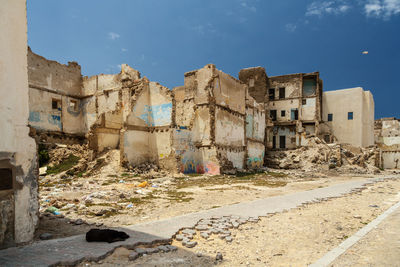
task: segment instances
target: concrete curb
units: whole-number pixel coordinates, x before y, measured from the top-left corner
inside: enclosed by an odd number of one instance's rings
[[[397,209],[400,207],[400,201],[399,201],[388,209],[374,220],[350,237],[344,241],[338,246],[327,253],[321,258],[313,264],[309,265],[309,267],[323,267],[328,266],[332,263],[341,255],[345,252],[352,246],[355,244],[362,238],[375,228],[384,220]]]

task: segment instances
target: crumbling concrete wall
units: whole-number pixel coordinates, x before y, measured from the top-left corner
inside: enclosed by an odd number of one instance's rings
[[[372,94],[368,91],[364,91],[361,87],[355,88],[324,92],[323,97],[323,117],[326,125],[328,125],[331,129],[333,134],[339,143],[346,143],[360,147],[366,147],[374,144],[374,120],[374,104]],[[332,121],[328,121],[328,114],[332,114]]]
[[[134,98],[132,108],[126,118],[122,135],[123,143],[122,154],[123,162],[132,166],[140,165],[149,162],[155,163],[160,167],[171,171],[175,171],[177,167],[174,151],[172,149],[173,129],[172,131],[173,105],[173,93],[167,88],[155,82],[150,82],[144,78],[132,93]]]
[[[191,172],[217,174],[234,170],[246,168],[247,153],[246,146],[246,99],[247,85],[232,77],[216,69],[214,65],[210,64],[198,70],[185,73],[185,82],[183,87],[174,88],[175,102],[175,119],[176,127],[173,138],[173,145],[180,162],[180,171],[187,173]]]
[[[82,123],[84,119],[83,104],[81,100],[82,94],[82,84],[81,67],[75,62],[69,62],[68,65],[61,64],[55,61],[48,60],[32,52],[30,48],[28,50],[28,71],[30,112],[29,121],[30,126],[41,132],[61,132],[69,134],[84,134],[86,129]]]
[[[0,106],[0,173],[0,248],[7,247],[31,241],[33,237],[35,228],[38,222],[38,194],[36,145],[33,139],[29,137],[29,130],[28,125],[29,109],[27,53],[27,33],[26,0],[16,0],[14,1],[1,1],[2,7],[0,11],[0,55],[0,66],[4,66],[0,72],[0,98],[3,102]]]
[[[246,136],[247,160],[246,165],[248,169],[254,169],[263,167],[265,152],[265,113],[264,104],[260,104],[255,101],[248,93],[246,99]]]
[[[264,103],[266,102],[268,83],[269,85],[268,77],[264,68],[262,67],[253,67],[251,68],[241,69],[238,76],[239,80],[248,85],[249,95],[255,99],[259,103]]]

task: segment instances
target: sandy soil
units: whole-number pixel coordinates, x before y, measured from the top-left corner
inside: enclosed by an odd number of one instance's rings
[[[353,179],[362,179],[369,176],[329,176],[321,174],[308,175],[300,172],[268,171],[258,175],[251,174],[232,176],[198,176],[194,177],[181,175],[174,176],[154,177],[145,176],[137,177],[129,173],[119,171],[119,167],[107,165],[96,174],[90,177],[70,177],[49,175],[40,179],[40,205],[41,217],[39,227],[35,235],[37,240],[42,233],[51,233],[56,238],[85,233],[93,226],[114,227],[128,225],[162,219],[189,213],[241,202],[323,187]],[[59,208],[60,215],[56,216],[45,211],[50,207]],[[78,219],[82,219],[85,223],[78,225],[73,223]],[[147,187],[139,187],[142,182],[147,182]]]
[[[214,234],[209,240],[202,239],[196,234],[195,239],[199,244],[193,249],[182,248],[181,243],[174,240],[172,244],[180,248],[177,252],[161,253],[144,256],[132,262],[128,261],[129,251],[121,248],[111,256],[97,263],[84,262],[79,266],[209,266],[214,265],[217,252],[223,253],[223,261],[217,263],[222,266],[305,266],[315,261],[367,224],[400,199],[400,180],[386,180],[369,186],[360,192],[318,203],[310,204],[282,213],[275,214],[264,217],[257,223],[249,223],[242,225],[237,230],[231,230],[234,239],[232,243],[228,243]],[[332,183],[328,180],[301,183],[303,188],[325,185],[325,182]]]

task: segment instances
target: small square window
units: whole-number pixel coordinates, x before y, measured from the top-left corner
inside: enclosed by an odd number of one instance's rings
[[[286,111],[285,110],[281,110],[281,117],[285,117],[286,115]]]
[[[307,100],[306,99],[302,99],[302,105],[306,105],[307,104]]]
[[[348,120],[353,120],[353,112],[348,112]]]
[[[52,109],[62,110],[61,109],[61,101],[58,99],[52,99]]]
[[[269,90],[269,100],[274,100],[275,98],[275,90],[276,89],[272,88],[270,89]]]
[[[70,109],[76,112],[77,110],[78,112],[78,101],[76,100],[70,100],[69,105]]]
[[[333,114],[328,114],[328,121],[333,121]]]

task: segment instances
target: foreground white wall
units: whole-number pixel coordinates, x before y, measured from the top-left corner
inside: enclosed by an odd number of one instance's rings
[[[27,55],[27,33],[26,0],[0,0],[0,100],[0,168],[7,168],[12,169],[13,177],[13,189],[0,191],[0,240],[0,247],[10,246],[19,243],[27,242],[32,240],[35,228],[38,221],[37,182],[37,170],[36,145],[33,139],[29,137],[28,119],[29,113],[28,90]],[[4,183],[4,177],[0,177],[0,183]]]

